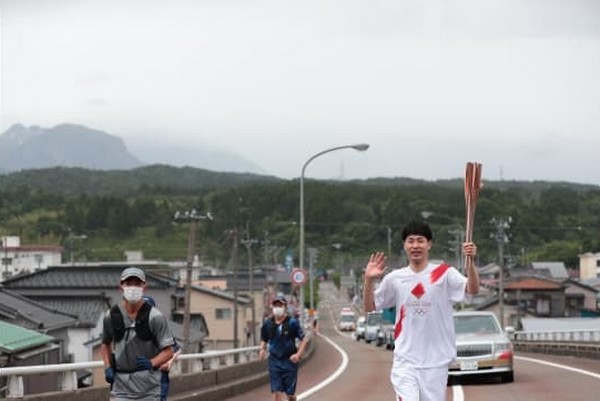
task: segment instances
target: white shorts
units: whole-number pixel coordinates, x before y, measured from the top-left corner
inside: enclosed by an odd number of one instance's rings
[[[446,401],[448,369],[446,366],[439,368],[414,369],[414,367],[402,366],[398,366],[394,364],[390,378],[397,397],[397,401]]]

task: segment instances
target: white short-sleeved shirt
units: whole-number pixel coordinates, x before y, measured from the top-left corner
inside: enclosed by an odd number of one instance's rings
[[[396,307],[394,364],[399,363],[417,368],[432,368],[446,366],[456,358],[455,339],[453,317],[453,304],[464,300],[467,279],[453,267],[445,264],[440,265],[430,264],[423,270],[417,274],[408,266],[392,272],[384,277],[375,292],[375,306],[377,310]]]

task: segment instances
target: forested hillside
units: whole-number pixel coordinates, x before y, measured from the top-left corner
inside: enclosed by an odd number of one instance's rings
[[[0,235],[20,235],[24,244],[62,244],[69,257],[72,251],[75,260],[123,260],[123,250],[141,249],[147,258],[169,260],[185,258],[189,225],[174,222],[172,216],[176,210],[198,209],[202,213],[210,210],[215,220],[199,222],[196,246],[199,254],[208,263],[223,266],[231,264],[233,230],[237,231],[238,239],[246,237],[246,226],[250,231],[250,238],[258,240],[253,253],[255,264],[282,262],[287,251],[297,256],[299,204],[299,183],[265,176],[231,173],[216,173],[200,169],[151,166],[128,171],[102,171],[62,168],[23,171],[0,177]],[[404,178],[382,179],[355,181],[305,181],[305,206],[306,246],[319,249],[318,265],[323,266],[361,261],[373,250],[392,250],[392,260],[398,260],[401,253],[400,229],[410,219],[427,219],[434,230],[433,257],[456,261],[452,241],[457,239],[465,218],[464,198],[462,180],[428,182]],[[600,188],[569,183],[531,182],[485,182],[477,208],[474,237],[479,246],[480,265],[496,260],[497,244],[491,235],[494,231],[492,219],[511,219],[505,251],[508,264],[526,264],[532,261],[562,261],[571,267],[576,267],[579,253],[600,251]],[[245,248],[240,248],[235,264],[245,264]]]

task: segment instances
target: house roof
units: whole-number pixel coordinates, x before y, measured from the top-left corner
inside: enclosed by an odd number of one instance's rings
[[[542,270],[548,270],[550,274],[550,277],[555,278],[568,278],[569,275],[565,266],[563,262],[532,262],[532,267],[537,270],[537,269]]]
[[[584,279],[586,280],[581,280],[582,283],[589,286],[596,288],[600,288],[600,278],[598,277],[593,277],[595,278]]]
[[[559,283],[545,278],[537,277],[521,277],[513,281],[505,283],[504,288],[506,290],[560,290],[564,287]]]
[[[78,295],[74,296],[70,296],[66,295],[62,296],[42,295],[39,296],[33,295],[28,296],[34,300],[49,307],[78,317],[81,326],[94,327],[97,323],[99,318],[109,307],[109,301],[107,297],[103,296],[87,296],[83,297]]]
[[[291,271],[286,271],[277,270],[267,274],[269,275],[268,280],[271,280],[276,283],[291,283]]]
[[[120,279],[120,274],[124,267],[122,266],[104,266],[49,266],[48,269],[39,271],[29,274],[15,277],[8,279],[3,282],[4,286],[12,289],[27,288],[107,288],[113,290],[119,285]],[[167,287],[177,282],[167,277],[146,271],[146,276],[148,287]]]
[[[6,353],[12,353],[24,350],[49,343],[53,341],[53,337],[6,322],[0,320],[0,350]]]
[[[19,246],[9,246],[1,249],[7,252],[14,252],[12,253],[18,252],[23,253],[23,252],[27,253],[32,252],[49,252],[60,253],[64,250],[62,246],[54,245],[23,245]]]
[[[77,314],[66,313],[62,310],[46,303],[40,303],[11,291],[0,287],[0,319],[33,330],[51,330],[66,327],[70,327],[76,325],[78,321]]]
[[[478,269],[479,275],[498,274],[500,270],[500,266],[495,263],[490,263]]]
[[[566,285],[573,285],[587,290],[593,292],[597,293],[600,292],[600,289],[594,287],[583,282],[569,278],[570,279],[565,280],[564,283]]]
[[[196,285],[192,286],[192,290],[198,291],[224,299],[232,301],[235,299],[232,292],[228,291],[224,291],[215,289],[210,289],[203,286]],[[238,295],[237,300],[238,303],[247,304],[251,302],[248,298]]]

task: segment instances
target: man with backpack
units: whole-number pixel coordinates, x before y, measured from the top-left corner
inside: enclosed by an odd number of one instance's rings
[[[297,380],[298,364],[303,355],[308,339],[305,335],[298,321],[287,314],[287,302],[284,296],[276,296],[272,302],[272,308],[273,316],[265,320],[261,329],[261,341],[259,355],[261,359],[265,358],[268,346],[269,357],[268,366],[271,388],[275,401],[283,401],[282,394],[285,393],[288,401],[296,401],[295,393]],[[302,340],[296,349],[296,339]]]
[[[153,307],[143,299],[144,292],[146,288],[146,278],[143,270],[135,267],[123,269],[120,279],[120,289],[123,295],[123,302],[112,307],[105,315],[103,321],[102,342],[101,351],[105,369],[105,379],[111,386],[111,396],[114,401],[131,400],[156,401],[160,400],[161,384],[161,374],[160,367],[172,358],[174,341],[171,331],[166,318],[157,308]]]

